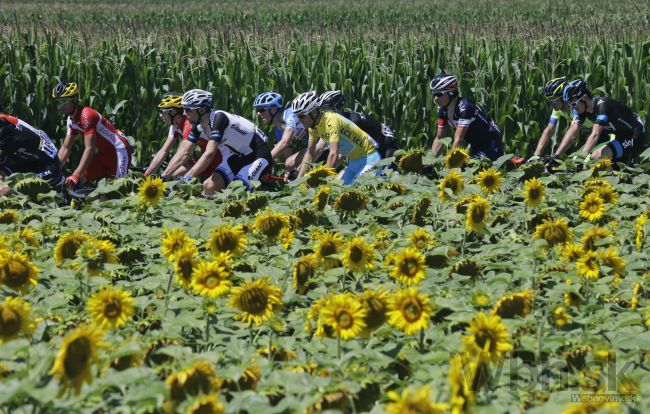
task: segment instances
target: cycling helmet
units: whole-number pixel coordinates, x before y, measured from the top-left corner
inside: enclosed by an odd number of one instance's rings
[[[581,99],[586,95],[591,95],[586,83],[583,79],[577,79],[572,81],[566,85],[563,91],[563,100],[568,103],[573,103],[577,102]]]
[[[160,102],[157,107],[160,109],[181,109],[184,107],[181,103],[182,98],[182,94],[177,93],[173,92],[168,92],[163,95]]]
[[[292,110],[296,115],[300,115],[307,114],[311,112],[315,109],[319,108],[319,101],[318,96],[315,91],[310,91],[301,94],[292,101],[291,106]]]
[[[453,92],[457,92],[458,88],[458,81],[456,77],[452,75],[442,74],[436,76],[431,80],[430,85],[431,92],[434,94],[438,93]]]
[[[279,93],[271,92],[266,92],[257,96],[253,104],[253,107],[256,108],[268,109],[273,107],[282,108],[282,97]]]
[[[195,109],[203,107],[211,108],[213,100],[213,94],[207,91],[199,89],[193,89],[184,93],[182,97],[181,104],[184,107],[190,109]]]
[[[325,109],[336,109],[334,110],[342,109],[345,103],[345,98],[340,90],[335,90],[326,92],[320,95],[319,100],[319,107]]]
[[[59,82],[54,88],[52,92],[52,97],[57,99],[60,98],[69,98],[73,97],[78,96],[79,93],[77,84],[73,82],[69,83],[65,82]]]
[[[564,89],[566,85],[567,81],[565,77],[561,77],[550,80],[546,84],[544,90],[544,94],[547,100],[551,101],[560,98],[562,98]]]

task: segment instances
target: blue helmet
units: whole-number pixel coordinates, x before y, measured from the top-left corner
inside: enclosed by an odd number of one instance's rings
[[[266,92],[257,96],[253,104],[253,107],[258,108],[262,108],[266,109],[274,107],[282,108],[282,97],[280,94],[273,92]]]

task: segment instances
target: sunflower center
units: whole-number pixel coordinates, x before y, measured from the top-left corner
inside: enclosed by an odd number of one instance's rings
[[[337,250],[336,244],[330,241],[324,241],[326,242],[322,243],[320,249],[321,257],[323,257],[334,254],[338,251]]]
[[[471,218],[472,216],[472,221],[476,223],[482,223],[485,218],[485,212],[483,208],[478,206],[476,206],[472,209]]]
[[[593,203],[589,203],[591,204],[587,205],[587,209],[590,213],[594,214],[598,212],[600,209],[600,204],[595,202]]]
[[[215,238],[214,241],[216,247],[218,251],[223,252],[230,252],[235,250],[238,246],[238,239],[235,235],[227,233],[223,233]]]
[[[483,180],[483,183],[485,187],[491,187],[495,185],[495,181],[494,177],[490,176],[486,176]]]
[[[221,279],[218,275],[212,274],[211,274],[206,277],[204,281],[204,285],[209,289],[213,289],[220,285],[221,283]]]
[[[63,259],[75,259],[78,249],[79,248],[81,244],[79,241],[75,240],[69,240],[62,245],[61,251],[61,255]]]
[[[350,250],[350,260],[353,262],[357,263],[361,262],[364,256],[363,251],[362,249],[357,246],[353,246]]]
[[[24,263],[14,260],[10,260],[7,264],[4,269],[5,277],[5,282],[9,287],[15,288],[23,286],[28,282],[30,274],[28,267]]]
[[[74,340],[68,346],[63,365],[64,365],[65,376],[71,379],[75,379],[82,375],[86,369],[87,369],[91,354],[91,344],[87,338],[82,337]]]
[[[254,287],[249,289],[242,292],[241,299],[242,307],[245,312],[253,314],[261,314],[265,312],[268,304],[269,299],[267,292],[263,289],[258,287]]]
[[[483,329],[478,331],[475,335],[475,340],[477,344],[481,349],[485,349],[487,344],[487,351],[492,352],[496,350],[497,341],[492,332],[486,329]]]
[[[2,308],[2,310],[0,313],[0,336],[7,337],[11,337],[15,335],[19,332],[21,324],[21,319],[19,314],[13,310],[6,308]]]
[[[122,303],[116,298],[110,298],[105,301],[104,307],[104,312],[103,312],[106,317],[110,319],[114,319],[120,316],[122,308]]]
[[[194,269],[193,264],[191,260],[183,260],[178,262],[179,273],[182,278],[186,280],[191,280],[191,276]]]
[[[147,198],[151,199],[156,198],[159,194],[159,192],[157,187],[153,185],[149,185],[145,190],[145,194]]]
[[[419,302],[415,301],[416,300],[408,299],[402,306],[402,315],[410,324],[419,320],[422,314],[422,308]]]
[[[412,258],[405,258],[402,262],[400,268],[401,273],[409,277],[415,277],[419,270],[419,263],[416,259]]]
[[[537,188],[531,188],[529,191],[529,198],[532,200],[536,200],[540,197],[541,193],[539,189]]]
[[[337,313],[336,317],[337,323],[341,329],[348,329],[352,327],[354,322],[354,319],[352,315],[346,310],[341,310]]]
[[[426,240],[423,238],[417,238],[415,241],[414,245],[419,249],[423,249],[426,245]]]

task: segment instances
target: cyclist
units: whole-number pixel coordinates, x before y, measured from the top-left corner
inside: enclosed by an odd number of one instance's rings
[[[78,135],[83,135],[85,148],[77,167],[70,176],[66,178],[65,182],[68,187],[74,188],[82,181],[90,181],[105,177],[115,178],[126,176],[131,158],[131,151],[126,137],[105,118],[93,109],[79,104],[79,91],[76,83],[59,82],[52,91],[52,95],[57,101],[60,112],[68,116],[66,136],[58,154],[62,167],[68,162],[71,150]]]
[[[37,129],[17,118],[0,113],[0,179],[4,179],[15,172],[32,172],[38,177],[48,181],[53,187],[60,186],[63,182],[61,171],[61,164],[57,156],[57,148],[45,132]],[[10,186],[2,185],[0,189],[0,195],[7,195],[11,190]]]
[[[209,196],[226,188],[229,183],[235,179],[240,180],[251,190],[250,180],[258,180],[269,171],[272,164],[271,152],[266,143],[267,139],[266,135],[250,121],[242,117],[219,110],[211,110],[214,96],[209,92],[199,89],[193,89],[184,94],[181,101],[187,117],[193,125],[187,141],[195,143],[199,140],[200,133],[204,133],[209,139],[205,151],[188,172],[181,180],[190,181],[212,163],[219,149],[223,160],[204,182],[204,195]]]
[[[395,151],[399,149],[393,132],[388,125],[377,120],[364,112],[344,111],[345,99],[340,89],[323,93],[319,98],[320,111],[332,111],[342,115],[353,122],[376,141],[379,146],[378,149],[382,159],[392,157]]]
[[[583,148],[585,152],[590,153],[593,159],[609,158],[615,161],[629,164],[633,163],[636,156],[641,153],[645,146],[645,126],[640,117],[625,105],[615,100],[605,97],[593,96],[583,79],[578,79],[568,83],[563,92],[563,100],[574,109],[578,115],[576,122],[582,124],[588,119],[593,122],[592,130]],[[563,141],[555,154],[561,155],[571,143]],[[608,143],[594,150],[595,145],[604,142]],[[608,139],[610,134],[615,136],[613,140]]]
[[[160,166],[169,153],[176,140],[180,141],[177,151],[162,174],[162,178],[177,178],[183,176],[191,167],[195,161],[193,157],[194,151],[196,145],[188,140],[191,130],[191,123],[183,113],[183,108],[181,104],[182,94],[170,92],[163,95],[161,101],[158,105],[159,112],[161,117],[166,124],[170,126],[167,138],[165,142],[154,158],[145,172],[145,176],[153,174]],[[200,177],[206,177],[210,176],[221,161],[221,155],[219,151],[212,162],[204,171],[199,174]],[[208,141],[206,136],[201,134],[199,138],[198,145],[203,153],[204,152]]]
[[[334,167],[338,160],[340,155],[347,156],[348,164],[343,171],[342,179],[345,184],[350,185],[361,175],[371,170],[381,159],[376,141],[352,122],[340,114],[329,111],[320,111],[320,104],[319,97],[315,92],[311,91],[301,94],[292,101],[292,109],[304,125],[309,128],[309,139],[307,152],[304,157],[299,172],[299,177],[306,173],[309,163],[316,158],[316,151],[319,140],[329,144],[329,152],[326,163],[327,167]]]
[[[271,153],[273,160],[279,159],[283,159],[285,163],[285,177],[289,177],[295,171],[300,164],[305,153],[308,140],[308,132],[304,125],[300,122],[290,107],[282,111],[282,96],[274,92],[266,92],[257,96],[253,104],[259,118],[263,123],[274,126],[274,130],[275,144],[272,149]]]
[[[464,140],[470,145],[470,157],[475,158],[486,157],[494,161],[503,154],[500,130],[490,117],[486,114],[482,108],[468,99],[459,96],[457,78],[451,75],[441,74],[432,79],[430,83],[430,89],[439,108],[438,115],[438,130],[432,145],[432,149],[437,156],[443,150],[440,141],[448,132],[449,125],[456,129],[452,144],[452,148],[459,148]]]

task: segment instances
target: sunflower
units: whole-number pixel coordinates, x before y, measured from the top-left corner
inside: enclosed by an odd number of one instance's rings
[[[563,327],[564,326],[572,320],[571,316],[567,313],[567,309],[561,306],[556,308],[553,312],[553,316],[555,325],[559,327]]]
[[[313,205],[315,205],[318,210],[323,210],[328,203],[331,193],[331,188],[328,186],[323,186],[318,189],[315,195],[313,201]]]
[[[304,183],[309,187],[314,188],[319,186],[325,183],[328,177],[332,177],[336,175],[336,169],[322,165],[312,168],[312,169],[304,175],[309,178]]]
[[[299,226],[304,229],[316,223],[318,219],[318,213],[314,209],[307,207],[298,208],[295,212],[295,216],[299,218]]]
[[[586,219],[591,222],[599,220],[603,216],[605,209],[605,205],[603,200],[597,192],[593,192],[586,195],[583,200],[580,204],[580,216]]]
[[[443,414],[448,412],[448,404],[442,403],[432,403],[429,396],[430,392],[429,385],[416,389],[413,394],[411,388],[405,388],[401,395],[394,391],[389,391],[387,395],[390,401],[386,406],[386,412],[390,414]]]
[[[468,164],[470,160],[469,154],[467,150],[460,148],[452,148],[447,154],[445,158],[445,165],[447,169],[461,168]]]
[[[619,250],[609,246],[606,250],[600,250],[598,253],[599,260],[601,264],[605,266],[610,268],[609,274],[619,277],[623,276],[625,272],[625,259],[619,256]]]
[[[161,248],[162,254],[168,259],[169,263],[174,261],[174,254],[182,248],[188,245],[194,245],[193,241],[184,230],[176,228],[170,230],[165,228],[163,230],[163,236],[161,242]]]
[[[448,374],[451,394],[450,399],[451,413],[458,414],[470,413],[476,399],[475,392],[478,388],[477,379],[479,372],[478,366],[480,362],[464,353],[453,355],[450,361],[450,368]]]
[[[468,276],[475,280],[481,277],[483,273],[484,266],[478,262],[474,260],[470,259],[461,259],[452,267],[449,273],[451,277],[454,273],[464,276]]]
[[[530,313],[533,303],[533,295],[532,290],[528,289],[523,291],[504,296],[499,299],[495,305],[491,313],[493,315],[497,315],[501,318],[506,319],[511,319],[517,316],[524,317]]]
[[[323,323],[331,327],[344,341],[359,336],[366,326],[365,321],[366,311],[360,303],[350,294],[332,295],[320,311],[320,317]]]
[[[220,402],[218,398],[218,394],[212,394],[210,395],[202,395],[195,400],[192,404],[187,410],[186,414],[221,414],[225,413],[225,408],[224,404]]]
[[[479,232],[484,231],[487,221],[487,216],[489,212],[490,208],[489,202],[485,199],[481,197],[476,197],[469,205],[466,215],[466,227],[468,231]]]
[[[0,224],[15,224],[18,222],[19,218],[19,214],[16,210],[10,209],[4,209],[0,214]]]
[[[448,175],[444,177],[438,187],[440,191],[439,194],[439,198],[444,201],[449,200],[449,196],[446,191],[446,189],[450,190],[453,195],[458,195],[463,189],[463,178],[459,173],[455,171],[451,171]]]
[[[198,251],[194,244],[188,244],[178,250],[174,256],[175,257],[174,264],[174,270],[177,282],[182,287],[188,289],[191,287],[192,275],[199,262],[197,258]]]
[[[244,213],[246,208],[245,204],[239,201],[233,201],[225,206],[222,212],[222,217],[228,217],[237,218],[241,217]]]
[[[485,194],[495,193],[499,190],[502,180],[502,176],[500,172],[491,168],[481,171],[476,178],[476,181]]]
[[[279,236],[281,243],[281,244],[285,249],[289,249],[294,238],[294,231],[292,231],[289,227],[285,227],[280,231]]]
[[[314,276],[317,264],[314,255],[310,254],[302,257],[293,263],[293,288],[300,294],[304,294],[309,290],[315,286],[312,280]]]
[[[124,325],[134,314],[133,299],[131,295],[119,288],[117,289],[110,286],[106,288],[102,287],[89,298],[87,305],[88,311],[94,323],[105,329],[115,329]]]
[[[381,289],[375,290],[366,290],[359,296],[359,300],[363,308],[366,312],[366,315],[364,321],[366,326],[364,334],[367,334],[383,325],[387,318],[387,314],[389,296],[387,292]]]
[[[612,160],[607,158],[604,158],[597,161],[592,168],[592,172],[593,176],[598,176],[598,173],[604,171],[610,171],[612,168]]]
[[[525,200],[527,207],[536,207],[540,205],[542,201],[545,196],[545,186],[540,180],[536,178],[531,179],[526,181],[524,191]]]
[[[592,192],[595,192],[606,204],[613,205],[617,204],[618,200],[619,200],[619,196],[615,189],[611,185],[607,187],[597,188]]]
[[[40,248],[40,243],[37,237],[37,232],[27,226],[15,232],[12,237],[13,242],[13,246],[15,250],[22,251],[28,247],[35,248]]]
[[[30,334],[34,331],[36,324],[32,318],[32,309],[29,303],[20,298],[8,296],[4,298],[4,303],[0,303],[0,345],[9,341],[24,333]]]
[[[313,321],[317,321],[317,326],[316,330],[314,334],[320,337],[327,337],[331,338],[332,329],[328,326],[324,326],[320,317],[320,313],[322,309],[327,303],[330,297],[331,296],[326,296],[320,298],[313,302],[308,311],[306,320],[305,329],[306,333],[311,333],[313,330]]]
[[[328,231],[321,234],[318,238],[314,247],[314,254],[320,265],[327,269],[335,267],[339,265],[339,260],[329,256],[335,255],[340,253],[345,243],[343,237],[337,232],[332,232]]]
[[[284,214],[272,212],[271,210],[268,210],[258,215],[255,220],[255,229],[259,232],[263,233],[269,240],[277,238],[284,227],[289,227],[289,218]]]
[[[98,348],[107,347],[109,345],[103,342],[104,333],[98,326],[87,326],[83,325],[69,333],[64,339],[53,366],[48,373],[58,378],[62,387],[61,393],[71,390],[78,395],[84,382],[90,384],[92,381],[91,364],[98,362]]]
[[[240,313],[235,315],[235,319],[241,320],[245,324],[254,324],[258,326],[271,317],[277,312],[282,305],[282,290],[277,286],[270,284],[268,278],[261,278],[255,281],[247,282],[242,285],[232,289],[229,305],[238,309]]]
[[[86,271],[92,276],[103,275],[103,268],[105,264],[113,264],[117,263],[117,257],[115,251],[115,245],[111,242],[103,240],[99,240],[91,238],[84,243],[79,249],[77,253],[85,264],[86,266]]]
[[[490,302],[490,298],[486,293],[480,292],[478,292],[473,295],[472,296],[472,301],[474,305],[475,306],[480,308],[487,307],[488,307]]]
[[[421,149],[411,149],[401,156],[397,162],[398,170],[402,173],[422,173],[423,169],[423,161],[422,159],[425,152]]]
[[[336,211],[343,215],[353,215],[359,212],[365,208],[368,202],[368,197],[360,192],[353,190],[347,190],[339,195],[339,196],[334,202],[333,206]]]
[[[544,219],[542,223],[536,226],[533,239],[544,239],[550,247],[560,244],[563,244],[569,242],[573,236],[572,230],[568,227],[568,221],[564,218],[559,218],[557,219]]]
[[[405,185],[398,182],[389,182],[384,184],[384,188],[393,192],[397,194],[398,195],[402,195],[406,193],[407,189]]]
[[[192,274],[191,286],[195,293],[205,297],[216,298],[225,295],[230,289],[232,283],[230,279],[230,273],[224,263],[220,260],[214,260],[209,262],[201,261],[197,264]]]
[[[489,316],[482,312],[478,312],[470,323],[467,329],[469,335],[463,336],[463,349],[470,355],[478,355],[481,361],[498,361],[508,352],[513,350],[513,346],[510,342],[510,336],[498,315],[493,314]]]
[[[408,240],[414,245],[412,246],[419,250],[424,250],[428,247],[434,244],[435,242],[433,238],[429,232],[422,228],[418,228],[408,235]]]
[[[429,301],[429,297],[421,293],[415,288],[406,288],[395,293],[389,298],[388,311],[388,323],[409,335],[415,334],[427,327],[433,314],[432,310],[433,308]]]
[[[155,207],[160,201],[162,199],[165,188],[164,184],[161,178],[157,177],[158,178],[147,177],[147,179],[139,186],[138,191],[140,201],[143,206],[148,207]]]
[[[636,218],[635,225],[635,243],[638,249],[641,250],[644,244],[645,238],[645,233],[646,225],[650,220],[645,214],[644,214]]]
[[[355,272],[360,272],[371,269],[374,265],[375,255],[374,249],[371,245],[367,243],[363,237],[356,237],[351,240],[343,250],[342,260],[345,267],[348,271]]]
[[[408,286],[418,283],[425,278],[425,259],[421,252],[414,248],[406,248],[393,256],[393,263],[390,275],[393,279]]]
[[[24,294],[31,288],[37,284],[39,269],[33,265],[25,254],[21,253],[16,253],[4,252],[0,254],[0,282],[10,288]]]
[[[607,228],[595,226],[585,232],[581,239],[581,242],[583,246],[583,250],[594,250],[598,247],[608,247],[611,243],[606,240],[608,238],[612,236],[612,234]],[[604,239],[605,241],[599,242]]]
[[[592,251],[587,251],[580,258],[576,263],[576,272],[587,279],[597,279],[600,273],[598,259],[598,254]]]
[[[224,224],[211,230],[207,245],[214,255],[221,253],[229,253],[236,256],[243,251],[247,244],[247,240],[242,226],[238,225],[234,226],[230,224]]]
[[[65,260],[73,260],[77,258],[77,250],[91,237],[82,230],[73,230],[73,231],[66,233],[59,238],[54,249],[54,258],[58,267],[62,267]]]
[[[411,223],[420,226],[425,226],[426,222],[428,210],[431,204],[432,200],[430,197],[426,196],[420,199],[415,205],[414,210],[411,217]]]
[[[204,360],[200,360],[183,370],[172,373],[167,377],[165,382],[169,390],[169,398],[175,402],[181,402],[185,400],[190,396],[195,396],[203,394],[208,394],[217,391],[223,382],[219,379],[210,363]]]
[[[574,262],[578,260],[584,253],[584,251],[581,245],[572,243],[567,243],[562,246],[559,250],[562,257],[569,262]]]

